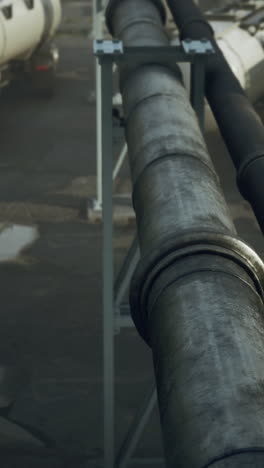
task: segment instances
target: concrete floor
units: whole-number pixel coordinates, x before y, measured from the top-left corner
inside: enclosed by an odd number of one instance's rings
[[[91,40],[87,37],[91,24],[89,10],[82,3],[74,2],[66,5],[63,26],[57,39],[61,55],[55,97],[50,100],[43,100],[34,95],[29,85],[24,83],[15,83],[3,91],[1,98],[0,219],[1,226],[15,225],[32,226],[37,229],[37,239],[14,259],[0,263],[0,276],[2,296],[0,339],[0,365],[18,365],[30,371],[31,381],[21,388],[11,414],[11,419],[30,426],[54,439],[61,449],[86,456],[89,461],[85,466],[93,466],[92,459],[102,458],[102,331],[101,308],[101,224],[88,223],[86,213],[87,201],[95,195],[96,180],[95,137],[95,104],[92,98],[94,91],[94,59],[91,52]],[[152,381],[152,370],[149,352],[133,330],[128,330],[116,339],[116,354],[117,448],[124,436],[134,412]],[[133,224],[125,227],[117,227],[115,240],[116,262],[119,266],[132,237],[135,228]],[[146,444],[142,442],[141,455],[152,454],[153,435],[151,430]],[[127,169],[123,181],[118,181],[119,190],[127,186]],[[155,437],[159,440],[158,422]],[[87,23],[81,16],[85,11]],[[13,467],[9,460],[6,466]]]
[[[43,100],[34,95],[28,85],[17,83],[4,90],[1,97],[0,136],[1,147],[0,166],[0,223],[33,226],[37,229],[37,239],[14,259],[0,263],[0,277],[2,296],[0,315],[0,364],[18,364],[30,372],[30,381],[22,387],[11,413],[12,419],[40,430],[56,441],[59,448],[71,454],[83,455],[87,458],[84,464],[73,463],[74,468],[95,466],[94,460],[102,457],[102,401],[101,224],[88,223],[86,215],[87,200],[93,198],[96,184],[95,133],[95,104],[91,98],[94,91],[94,61],[91,51],[91,41],[88,37],[91,21],[89,4],[75,2],[65,5],[63,26],[57,40],[61,55],[55,97],[51,100]],[[120,445],[134,414],[152,383],[153,375],[150,352],[132,328],[116,337],[116,449]],[[263,241],[250,208],[241,199],[235,186],[235,174],[221,139],[215,131],[210,131],[207,136],[208,144],[216,166],[237,227],[241,236],[255,247],[259,254],[264,256]],[[137,456],[160,456],[162,452],[157,414],[155,413],[137,450]],[[116,267],[120,265],[135,229],[134,222],[124,226],[117,226],[115,236]],[[118,181],[118,190],[125,191],[129,185],[127,167],[122,170],[122,180]],[[57,466],[54,460],[31,465],[51,468]],[[9,461],[5,467],[31,466],[28,461],[19,465]]]

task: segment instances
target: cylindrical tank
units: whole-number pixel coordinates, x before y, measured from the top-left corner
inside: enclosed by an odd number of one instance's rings
[[[0,4],[0,65],[7,63],[11,60],[25,60],[30,57],[33,51],[40,45],[50,39],[55,32],[61,20],[61,9],[60,0],[19,0],[11,1],[3,0]]]
[[[225,57],[230,67],[251,100],[255,101],[262,96],[264,91],[263,84],[264,62],[264,51],[260,42],[256,37],[252,36],[246,31],[237,26],[228,29],[216,35],[217,42]],[[211,24],[214,29],[214,23]]]
[[[263,75],[264,73],[264,49],[259,36],[251,36],[249,32],[239,27],[239,25],[230,23],[223,21],[214,21],[210,23],[214,30],[217,43],[232,71],[249,98],[253,102],[255,102],[264,95]],[[190,69],[189,64],[183,63],[181,66],[187,86],[187,90],[190,82]],[[179,45],[179,40],[177,36],[176,38],[172,40],[172,45]]]

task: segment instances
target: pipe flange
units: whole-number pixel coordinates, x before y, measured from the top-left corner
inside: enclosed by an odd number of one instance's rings
[[[114,15],[114,11],[123,0],[109,0],[106,10],[105,16],[106,18],[106,24],[109,31],[112,36],[114,36],[114,32],[113,30],[111,21]],[[160,0],[148,0],[151,2],[156,6],[160,13],[163,24],[167,23],[166,22],[166,11],[164,6],[161,2]]]
[[[264,300],[264,265],[261,259],[251,247],[246,244],[239,238],[212,232],[198,232],[194,233],[186,233],[175,240],[175,238],[170,238],[163,242],[161,249],[155,249],[149,257],[142,258],[132,279],[130,293],[130,298],[131,314],[137,330],[144,340],[148,342],[147,332],[148,308],[148,300],[154,283],[159,276],[163,271],[174,263],[184,258],[192,255],[205,254],[213,254],[227,258],[234,261],[243,268],[252,280],[260,297]]]

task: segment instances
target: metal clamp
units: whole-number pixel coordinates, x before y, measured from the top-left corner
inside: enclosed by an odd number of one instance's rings
[[[164,46],[124,47],[123,42],[119,40],[95,40],[93,44],[94,55],[99,59],[101,66],[107,66],[106,62],[111,64],[120,62],[121,60],[127,63],[132,63],[136,64],[145,59],[147,63],[150,57],[156,59],[159,63],[174,64],[177,62],[189,62],[192,68],[191,79],[191,102],[195,111],[196,111],[201,129],[203,132],[204,122],[204,92],[205,70],[205,61],[208,56],[214,54],[215,50],[213,46],[209,40],[205,38],[200,40],[192,40],[188,38],[182,42],[180,46]]]
[[[93,51],[96,56],[101,55],[106,55],[123,54],[124,51],[123,46],[123,42],[118,40],[94,40],[93,45]]]
[[[186,54],[191,55],[208,55],[212,54],[216,51],[215,50],[211,43],[208,39],[205,38],[200,40],[193,40],[187,38],[187,39],[183,40],[181,44],[183,49]]]

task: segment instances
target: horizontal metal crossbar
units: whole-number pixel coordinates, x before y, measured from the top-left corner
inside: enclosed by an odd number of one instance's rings
[[[210,41],[206,40],[191,40],[187,39],[178,46],[131,46],[127,47],[123,45],[122,41],[100,40],[95,40],[93,46],[94,55],[98,57],[100,61],[104,58],[111,58],[113,62],[130,61],[128,62],[135,61],[144,60],[148,61],[154,57],[156,61],[162,62],[173,59],[177,62],[185,63],[186,62],[193,63],[199,56],[199,59],[204,59],[213,54],[214,54],[214,49]]]

